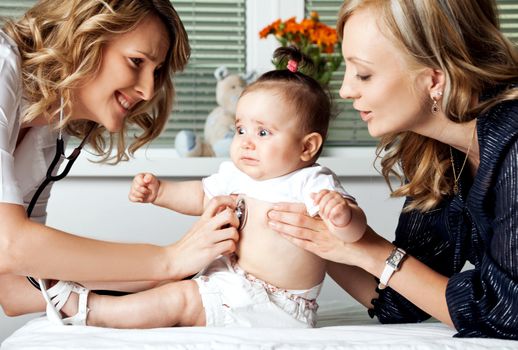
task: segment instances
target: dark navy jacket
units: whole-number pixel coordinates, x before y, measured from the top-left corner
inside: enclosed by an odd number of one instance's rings
[[[480,164],[474,179],[466,170],[461,176],[458,195],[445,199],[438,208],[425,213],[414,211],[404,213],[400,216],[394,243],[435,270],[450,277],[446,291],[446,299],[451,318],[458,332],[456,336],[469,337],[488,337],[518,339],[518,100],[499,104],[477,119],[477,132],[480,151]],[[377,316],[382,323],[418,322],[430,317],[391,289],[380,291],[379,299],[373,300],[375,310],[368,310]],[[465,154],[457,151],[454,156],[457,175],[460,170]],[[475,267],[461,272],[466,261],[471,262]]]

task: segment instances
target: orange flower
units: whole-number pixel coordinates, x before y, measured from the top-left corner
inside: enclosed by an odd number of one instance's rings
[[[311,19],[303,19],[300,24],[301,27],[304,33],[306,33],[311,29],[315,27],[315,22]]]
[[[259,35],[261,39],[263,39],[267,37],[271,32],[272,31],[272,27],[271,26],[267,26],[260,31]]]
[[[305,54],[309,56],[318,66],[315,78],[323,84],[327,84],[332,74],[339,66],[342,60],[340,53],[337,46],[338,42],[338,37],[335,29],[319,21],[319,14],[315,11],[312,11],[309,17],[297,22],[295,16],[283,21],[278,19],[269,25],[263,28],[259,33],[260,38],[266,38],[272,33],[282,46],[286,46],[295,45]],[[283,69],[286,67],[279,64],[278,69]]]
[[[295,21],[295,17],[292,18],[285,22],[284,31],[286,33],[296,34],[300,32],[302,32],[302,28],[300,24]]]
[[[280,19],[277,20],[271,24],[271,26],[274,31],[274,33],[280,32],[279,31],[279,29],[282,23]]]

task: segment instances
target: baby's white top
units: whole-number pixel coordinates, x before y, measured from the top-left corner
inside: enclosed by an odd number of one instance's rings
[[[318,192],[321,190],[326,189],[339,192],[343,196],[355,201],[354,197],[348,194],[342,186],[337,176],[328,168],[315,164],[309,167],[303,168],[282,176],[266,180],[255,180],[240,170],[230,161],[225,161],[220,166],[218,172],[202,180],[205,193],[209,198],[220,195],[241,194],[260,200],[274,203],[279,202],[299,202],[305,204],[309,215],[314,216],[318,213],[319,209],[313,202],[309,194]]]

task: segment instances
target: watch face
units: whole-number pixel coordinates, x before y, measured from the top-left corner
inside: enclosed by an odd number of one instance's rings
[[[395,250],[395,252],[394,250],[389,258],[388,257],[387,263],[394,267],[395,268],[397,268],[402,259],[404,258],[405,254],[405,253],[399,250]]]

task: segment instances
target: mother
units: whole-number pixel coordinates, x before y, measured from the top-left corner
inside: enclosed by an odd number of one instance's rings
[[[299,206],[282,204],[269,213],[272,227],[294,243],[331,261],[328,271],[333,278],[383,323],[419,322],[431,316],[456,328],[458,336],[518,339],[518,51],[499,31],[496,3],[492,0],[346,0],[341,8],[337,26],[344,39],[342,47],[346,70],[340,94],[343,99],[351,99],[372,136],[381,138],[378,148],[383,174],[388,183],[390,175],[400,175],[402,185],[391,192],[394,197],[406,197],[393,244],[369,229],[360,242],[349,244],[339,241],[327,232],[321,223],[304,215]],[[473,268],[462,270],[467,260]]]
[[[220,254],[234,250],[238,223],[230,209],[217,214],[219,206],[232,206],[232,198],[218,198],[211,203],[207,212],[179,242],[163,247],[140,244],[120,244],[98,241],[75,236],[44,225],[49,188],[41,195],[32,212],[34,221],[27,219],[25,209],[45,175],[56,149],[56,138],[61,132],[87,140],[93,150],[107,159],[113,154],[115,163],[128,157],[127,150],[131,153],[159,135],[169,117],[174,95],[172,75],[186,66],[190,52],[187,35],[180,19],[169,0],[70,0],[59,2],[52,0],[40,0],[19,21],[8,21],[0,32],[0,301],[6,314],[13,315],[41,310],[44,304],[40,294],[23,276],[28,275],[44,278],[81,280],[116,281],[179,279],[197,272]],[[138,134],[129,146],[124,134],[131,125]],[[219,229],[229,224],[229,228]]]

